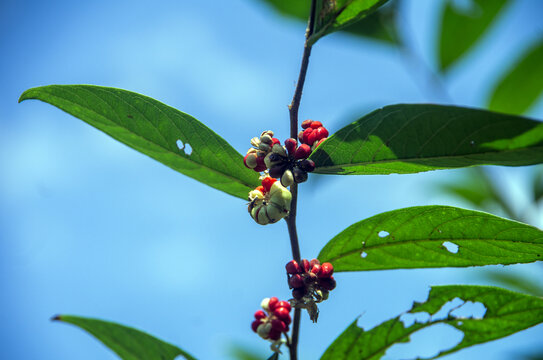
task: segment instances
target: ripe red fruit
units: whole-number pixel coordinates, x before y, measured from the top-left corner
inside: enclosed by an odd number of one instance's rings
[[[262,185],[267,193],[268,192],[269,192],[271,188],[271,187],[277,180],[273,178],[269,177],[267,177],[262,180]]]
[[[256,320],[252,322],[251,327],[254,332],[258,332],[257,331],[258,326],[262,323],[260,320]]]
[[[266,165],[264,161],[264,157],[262,156],[257,156],[256,159],[257,165],[254,169],[255,171],[260,172],[266,170]]]
[[[279,340],[281,336],[281,332],[278,331],[272,328],[269,333],[269,339],[274,340],[274,341]]]
[[[315,163],[311,160],[307,159],[303,159],[299,164],[300,168],[305,171],[307,172],[311,172],[315,170]]]
[[[310,264],[308,260],[306,259],[302,259],[302,267],[305,272],[308,272],[310,269]]]
[[[259,311],[256,311],[254,315],[255,319],[260,320],[266,318],[267,316],[265,312],[261,310],[257,310]]]
[[[287,330],[287,325],[282,321],[278,319],[273,319],[272,322],[272,330],[275,330],[281,332],[286,332]]]
[[[290,313],[291,309],[291,306],[289,302],[285,301],[280,301],[277,306],[278,308],[280,307],[282,307],[286,308]]]
[[[263,186],[259,186],[254,190],[257,190],[263,193],[264,195],[266,192],[266,191]]]
[[[269,307],[270,312],[273,312],[276,308],[279,301],[277,297],[271,297],[268,304],[268,309]]]
[[[314,129],[319,129],[317,128],[322,127],[322,123],[319,121],[313,121],[310,126],[310,127]]]
[[[305,144],[301,144],[297,149],[294,156],[296,160],[297,159],[303,159],[307,158],[310,154],[311,152],[311,148],[309,145]]]
[[[321,271],[319,275],[319,277],[324,278],[328,278],[333,274],[334,270],[334,269],[331,263],[326,262],[321,265]]]
[[[311,272],[316,275],[320,275],[319,274],[321,270],[321,265],[317,264],[314,264],[311,269]]]
[[[272,142],[271,147],[274,148],[272,147],[276,144],[280,144],[280,140],[276,138],[272,138]]]
[[[290,323],[290,316],[289,312],[286,308],[282,307],[277,307],[273,312],[275,316],[284,321],[288,324]]]
[[[292,293],[293,298],[298,300],[302,299],[305,294],[306,290],[305,288],[297,288],[293,290]]]
[[[328,137],[329,133],[327,129],[323,127],[320,127],[315,130],[316,139],[317,141],[322,139]]]
[[[310,262],[310,267],[312,267],[316,264],[320,265],[320,261],[317,259],[312,259]]]
[[[292,138],[289,138],[285,140],[285,146],[289,154],[293,154],[295,151],[297,146],[297,142],[296,140]]]
[[[289,262],[288,262],[285,267],[288,274],[295,275],[293,274],[298,274],[302,272],[300,267],[298,263],[294,260],[293,260]]]
[[[311,127],[311,126],[313,122],[313,121],[309,119],[304,121],[303,121],[301,125],[302,129],[305,129]]]
[[[293,288],[299,288],[304,286],[304,281],[301,275],[297,274],[291,277],[288,282],[290,287]]]
[[[303,142],[303,130],[299,132],[298,135],[298,140],[301,142]]]
[[[330,278],[321,278],[319,281],[320,286],[324,289],[329,291],[333,290],[336,286],[336,282],[333,277],[332,275]]]

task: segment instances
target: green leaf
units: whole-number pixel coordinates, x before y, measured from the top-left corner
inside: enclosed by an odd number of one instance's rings
[[[521,114],[527,112],[537,101],[541,96],[543,92],[543,37],[525,53],[520,58],[507,72],[504,77],[499,80],[493,91],[488,105],[491,110],[515,114]]]
[[[416,322],[409,326],[404,325],[402,318],[403,314],[385,322],[367,331],[357,326],[355,321],[332,343],[321,358],[323,360],[353,359],[364,360],[376,360],[381,358],[392,345],[402,343],[409,342],[410,335],[418,331],[436,324],[444,324],[449,325],[463,332],[463,338],[456,346],[442,351],[430,359],[437,358],[471,346],[505,337],[543,322],[543,299],[498,288],[483,286],[467,286],[453,285],[432,287],[427,301],[423,303],[415,303],[412,308],[407,314],[426,312],[433,316],[426,322]],[[433,317],[444,305],[457,298],[462,299],[464,305],[468,301],[484,305],[486,312],[482,318],[466,318],[455,315],[456,308],[451,309],[445,318],[437,318]]]
[[[142,360],[140,359],[172,360],[180,355],[189,360],[196,360],[193,356],[175,346],[165,342],[148,334],[135,329],[111,322],[88,318],[66,315],[61,315],[52,319],[75,325],[88,332],[117,354],[122,360]]]
[[[362,21],[354,23],[350,26],[345,27],[341,30],[352,34],[397,45],[398,43],[398,38],[395,20],[397,9],[397,1],[393,1],[390,5],[384,7],[379,11],[373,13],[368,16]],[[292,0],[288,1],[282,0],[258,0],[268,4],[284,16],[290,17],[308,23],[310,8],[310,1],[302,0]]]
[[[543,297],[543,288],[539,281],[535,281],[525,275],[521,274],[510,273],[506,273],[502,271],[490,270],[486,270],[482,275],[482,277],[487,279],[500,286],[506,287],[516,291],[518,291],[536,296]],[[535,275],[540,277],[541,273]]]
[[[404,173],[414,173],[432,170],[480,165],[496,165],[517,166],[537,164],[543,162],[543,123],[526,118],[474,109],[448,106],[417,104],[403,104],[384,107],[365,116],[335,133],[319,146],[310,157],[316,164],[315,172],[326,174],[358,175]]]
[[[37,99],[53,105],[99,129],[117,140],[141,152],[173,169],[212,187],[246,200],[248,192],[259,185],[258,174],[243,165],[243,157],[223,139],[203,124],[189,115],[177,110],[151,98],[135,93],[119,89],[88,85],[52,85],[29,89],[22,94],[19,100]],[[189,145],[192,150],[189,156],[178,144],[180,140],[184,146]]]
[[[495,19],[508,2],[507,0],[472,0],[469,5],[469,9],[462,9],[455,7],[451,1],[447,2],[441,22],[441,28],[438,47],[438,60],[441,71],[445,71],[448,68],[465,53],[470,50],[477,41],[484,33]]]
[[[533,201],[537,203],[538,202],[543,198],[543,167],[539,166],[536,170],[535,174],[534,175],[532,184],[533,192]]]
[[[543,259],[543,231],[529,225],[505,219],[486,213],[446,206],[422,206],[407,208],[386,212],[361,221],[352,225],[336,236],[322,249],[318,257],[320,261],[333,263],[335,272],[418,268],[457,267],[478,266],[494,264],[504,264],[527,263]]]
[[[314,32],[308,43],[314,43],[321,37],[336,31],[346,28],[367,17],[376,11],[380,7],[389,0],[322,0],[317,7],[317,15]]]

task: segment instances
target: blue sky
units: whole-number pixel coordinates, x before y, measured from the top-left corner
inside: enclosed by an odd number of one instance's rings
[[[48,2],[7,0],[0,3],[0,75],[0,284],[2,290],[0,324],[3,359],[115,359],[114,355],[81,330],[48,321],[51,316],[62,313],[96,317],[134,326],[175,344],[202,359],[227,358],[230,343],[239,343],[268,355],[267,344],[250,331],[251,316],[265,296],[289,297],[282,268],[289,259],[290,248],[285,224],[261,227],[249,219],[244,202],[194,181],[117,142],[90,126],[48,105],[33,100],[17,105],[17,98],[26,88],[50,84],[93,84],[123,88],[150,96],[196,117],[226,139],[240,152],[246,152],[250,138],[269,128],[284,139],[288,134],[288,108],[298,73],[305,28],[302,23],[283,19],[255,0],[241,0],[202,2],[176,1],[147,2],[139,1]],[[379,106],[396,103],[447,102],[436,92],[420,86],[424,74],[395,50],[383,44],[336,33],[318,42],[312,56],[299,116],[322,121],[332,132]],[[313,178],[301,187],[298,226],[303,257],[313,258],[327,241],[350,224],[380,212],[413,205],[442,204],[460,205],[455,199],[443,198],[433,190],[434,184],[460,176],[460,171],[440,171],[415,175]],[[300,358],[316,359],[339,333],[361,313],[361,324],[368,328],[399,314],[425,298],[430,285],[461,283],[482,284],[481,269],[437,269],[338,274],[338,287],[322,308],[318,326],[303,317]],[[493,80],[512,60],[511,55],[527,47],[543,30],[538,20],[537,0],[516,1],[483,41],[442,80],[456,105],[483,107]],[[442,1],[411,1],[402,5],[402,28],[411,47],[429,67],[433,67],[437,17]],[[447,359],[507,359],[540,343],[543,330],[540,326],[508,338],[451,355]],[[446,329],[414,337],[414,347],[403,345],[391,351],[389,358],[429,355],[454,344],[456,334]],[[498,168],[494,170],[514,192],[521,193],[529,168]],[[504,268],[529,274],[536,268],[532,265]],[[529,115],[543,119],[541,101]],[[516,205],[524,206],[522,195]]]

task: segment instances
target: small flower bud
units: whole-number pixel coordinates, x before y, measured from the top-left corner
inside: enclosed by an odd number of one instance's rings
[[[294,176],[292,171],[287,169],[287,171],[286,169],[281,177],[281,184],[285,187],[291,186],[294,182]]]
[[[292,138],[289,138],[285,140],[285,146],[288,153],[288,154],[292,155],[295,151],[297,146],[297,142],[296,140]]]
[[[331,263],[326,262],[321,265],[321,271],[319,275],[319,277],[324,278],[328,278],[333,275],[334,269]]]
[[[285,267],[288,274],[294,275],[296,274],[300,274],[302,271],[299,265],[295,260],[291,260],[291,261],[287,263]]]
[[[311,148],[309,145],[305,144],[301,144],[296,150],[294,155],[295,159],[305,159],[309,156],[311,152]]]
[[[298,274],[296,274],[291,277],[290,278],[288,282],[290,287],[293,288],[299,288],[304,286],[304,280],[302,276]]]
[[[301,124],[302,129],[305,129],[311,127],[311,125],[313,121],[308,119],[309,120],[304,120]]]
[[[261,310],[257,310],[259,311],[256,311],[254,315],[255,319],[260,320],[266,318],[267,316],[265,312]]]
[[[322,123],[318,121],[313,121],[310,125],[310,127],[314,129],[319,129],[317,128],[322,127]]]

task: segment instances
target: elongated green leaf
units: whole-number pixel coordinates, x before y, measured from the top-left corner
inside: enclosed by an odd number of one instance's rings
[[[343,128],[323,142],[310,157],[316,163],[316,173],[361,175],[372,174],[410,173],[449,168],[454,168],[487,164],[513,166],[530,165],[543,162],[543,123],[526,118],[474,109],[449,106],[414,104],[388,106],[370,113],[357,121]]]
[[[438,57],[440,69],[443,71],[448,68],[465,53],[472,48],[472,47],[488,28],[508,2],[507,0],[472,0],[468,9],[455,7],[451,1],[447,3],[442,17],[441,28],[438,47]]]
[[[97,128],[119,141],[180,172],[210,186],[246,200],[248,192],[259,184],[257,173],[244,167],[242,156],[223,139],[196,119],[186,114],[148,97],[135,93],[119,89],[87,85],[52,85],[29,89],[22,94],[19,100],[36,99],[49,103]],[[193,149],[190,155],[185,153],[184,147]],[[178,146],[182,142],[182,149]]]
[[[483,272],[481,276],[486,279],[492,281],[493,284],[505,287],[515,291],[518,291],[536,296],[543,297],[543,285],[541,285],[540,281],[534,281],[532,278],[520,273],[505,273],[504,271],[496,270],[488,270]],[[543,274],[541,271],[536,277],[541,277]]]
[[[461,267],[497,264],[528,263],[543,259],[543,231],[529,225],[505,219],[486,213],[446,206],[420,206],[386,212],[361,221],[352,225],[336,236],[322,249],[318,257],[323,262],[332,262],[336,271],[356,271],[410,268]]]
[[[140,360],[145,359],[168,360],[172,360],[181,355],[184,359],[191,360],[196,360],[191,355],[175,346],[133,328],[106,321],[88,318],[66,315],[61,315],[52,319],[75,325],[88,332],[117,354],[122,360]]]
[[[380,359],[391,346],[395,344],[408,342],[411,334],[435,324],[447,324],[463,332],[463,339],[456,346],[442,351],[430,359],[434,359],[468,347],[505,337],[543,322],[543,299],[498,288],[483,286],[467,286],[453,285],[432,287],[428,300],[423,303],[415,303],[408,314],[424,312],[434,315],[446,304],[456,298],[466,302],[482,303],[487,310],[482,318],[465,318],[454,315],[454,307],[445,318],[438,318],[432,317],[425,323],[416,322],[409,326],[404,325],[401,319],[401,315],[385,322],[367,331],[357,326],[355,321],[332,343],[321,358],[323,360],[339,360],[343,359],[374,360]]]
[[[398,44],[398,39],[395,21],[395,17],[397,9],[397,1],[393,1],[391,5],[386,6],[368,16],[362,21],[357,22],[341,30],[351,34],[382,41],[394,44]],[[297,19],[306,23],[308,22],[310,7],[310,1],[302,0],[258,0],[261,2],[267,3],[283,15]]]
[[[520,57],[522,58],[509,69],[504,77],[500,79],[494,89],[489,102],[490,109],[502,112],[516,114],[522,114],[529,110],[543,94],[543,38]]]
[[[341,30],[367,17],[374,12],[381,6],[387,2],[387,0],[323,0],[316,2],[319,4],[317,8],[317,16],[314,33],[308,42],[313,43],[323,36],[330,33]]]

